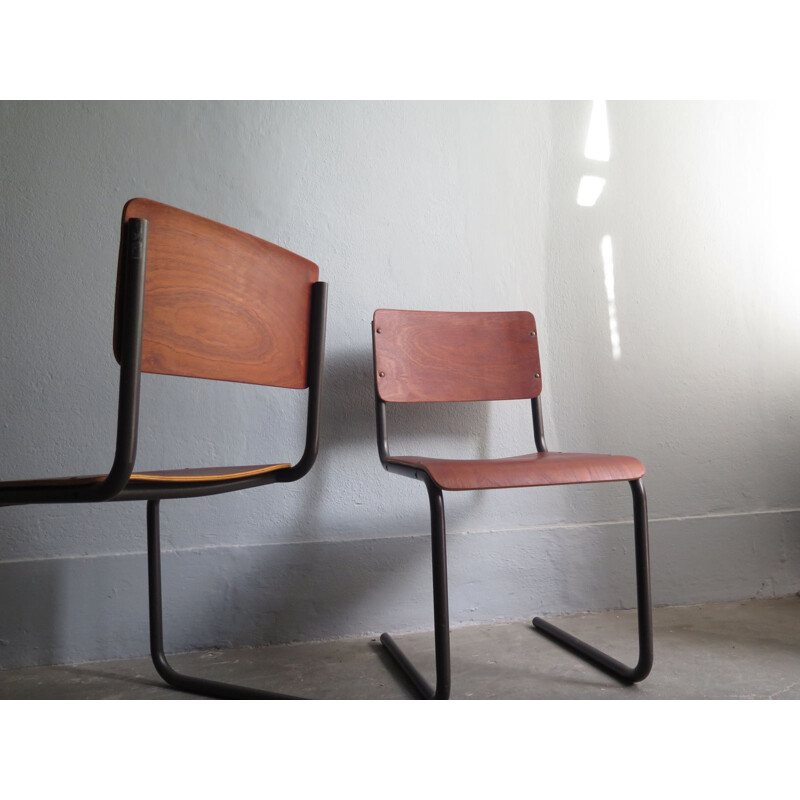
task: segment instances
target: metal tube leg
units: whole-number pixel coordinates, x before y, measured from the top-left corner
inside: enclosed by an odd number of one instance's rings
[[[649,548],[647,500],[644,486],[641,480],[630,482],[634,503],[635,551],[637,583],[637,606],[639,637],[639,660],[634,672],[633,682],[640,681],[647,677],[652,669],[654,654]]]
[[[222,682],[193,677],[176,672],[167,661],[163,645],[163,632],[161,564],[159,510],[159,500],[148,500],[147,505],[148,579],[149,591],[150,645],[152,659],[157,672],[170,686],[183,691],[221,699],[302,699],[287,695],[279,694]]]
[[[159,500],[152,500],[147,502],[147,519],[149,608],[150,638],[150,648],[152,660],[157,671],[166,682],[170,683],[173,671],[166,660],[163,648],[163,618],[162,607],[159,508]]]
[[[641,480],[630,481],[633,498],[638,617],[639,658],[635,667],[631,668],[571,635],[554,625],[538,617],[533,619],[534,627],[585,660],[624,683],[633,683],[641,681],[650,673],[653,662],[652,610],[650,584],[647,505],[645,489]]]
[[[436,671],[436,686],[435,690],[414,666],[388,633],[382,633],[380,640],[402,669],[422,699],[448,699],[450,694],[451,676],[450,660],[449,619],[446,553],[446,531],[443,500],[441,490],[427,482],[431,513],[432,561],[433,585],[435,655]]]

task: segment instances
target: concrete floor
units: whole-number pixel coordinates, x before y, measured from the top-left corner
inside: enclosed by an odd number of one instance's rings
[[[655,664],[651,675],[641,684],[624,687],[534,631],[529,622],[460,627],[452,631],[452,699],[800,699],[800,598],[794,597],[654,609]],[[316,699],[403,699],[413,696],[374,637],[331,642],[223,650],[175,655],[169,660],[178,671]],[[200,699],[168,688],[156,674],[148,658],[0,671],[0,699]],[[636,660],[636,612],[612,611],[560,617],[558,624],[629,664]],[[430,631],[395,637],[423,673],[433,679],[433,641]]]

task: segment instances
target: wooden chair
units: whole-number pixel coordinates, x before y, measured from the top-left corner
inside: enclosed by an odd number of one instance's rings
[[[324,356],[327,284],[318,281],[318,267],[307,259],[243,232],[149,199],[132,199],[124,206],[117,284],[114,331],[114,353],[121,367],[115,457],[108,474],[0,483],[0,505],[67,503],[138,500],[147,502],[148,560],[151,653],[156,669],[168,684],[181,690],[227,699],[288,699],[284,695],[178,674],[168,663],[163,648],[159,516],[159,503],[167,499],[197,497],[298,480],[311,469],[318,451],[321,390]],[[134,472],[141,372],[238,382],[309,390],[305,448],[299,463]]]
[[[646,469],[638,459],[625,456],[549,452],[545,444],[540,399],[542,381],[535,318],[528,312],[475,313],[380,310],[375,311],[372,324],[378,448],[381,462],[387,471],[422,481],[428,490],[431,518],[436,682],[435,690],[409,660],[389,634],[384,633],[380,639],[423,699],[448,699],[450,691],[450,650],[444,506],[442,492],[619,481],[629,481],[633,496],[633,506],[638,613],[639,661],[632,669],[539,617],[532,619],[535,628],[624,683],[642,681],[650,672],[653,656],[646,497],[642,479]],[[505,400],[531,399],[535,453],[496,459],[450,459],[390,455],[387,432],[386,403],[408,403]]]

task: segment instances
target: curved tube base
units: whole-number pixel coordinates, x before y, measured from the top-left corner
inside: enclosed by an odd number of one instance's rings
[[[532,624],[540,632],[601,670],[624,683],[631,684],[644,680],[652,670],[653,658],[652,608],[651,602],[647,511],[646,494],[641,479],[630,482],[633,498],[638,620],[639,658],[637,665],[632,668],[626,665],[552,624],[538,617],[533,619]]]
[[[416,668],[389,634],[384,632],[380,638],[381,642],[403,671],[411,684],[419,695],[419,699],[432,700],[449,700],[450,688],[450,672],[448,664],[444,675],[441,676],[441,680],[437,680],[437,686],[435,690]],[[440,651],[437,646],[437,657]],[[449,657],[449,645],[447,649]]]
[[[148,500],[147,505],[148,573],[150,629],[150,642],[151,656],[156,670],[166,683],[178,690],[218,699],[237,700],[286,700],[303,698],[217,681],[195,677],[179,673],[168,663],[163,646],[163,617],[162,613],[160,532],[159,517],[159,500]]]
[[[641,681],[649,675],[652,665],[652,652],[648,658],[640,659],[636,667],[632,668],[608,655],[541,618],[535,617],[532,622],[534,627],[542,633],[593,665],[625,684],[631,684]]]

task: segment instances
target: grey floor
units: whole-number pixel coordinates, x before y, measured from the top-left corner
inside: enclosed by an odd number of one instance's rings
[[[529,621],[455,628],[452,633],[452,699],[800,699],[800,598],[794,597],[654,609],[656,663],[650,676],[641,684],[625,687],[568,653],[532,629]],[[404,699],[412,696],[375,638],[179,654],[169,658],[176,669],[200,676],[319,699]],[[0,699],[200,699],[166,688],[146,657],[126,660],[0,671]],[[560,617],[558,624],[630,664],[636,659],[636,612],[610,612]],[[433,640],[430,632],[395,637],[424,674],[433,676]]]

